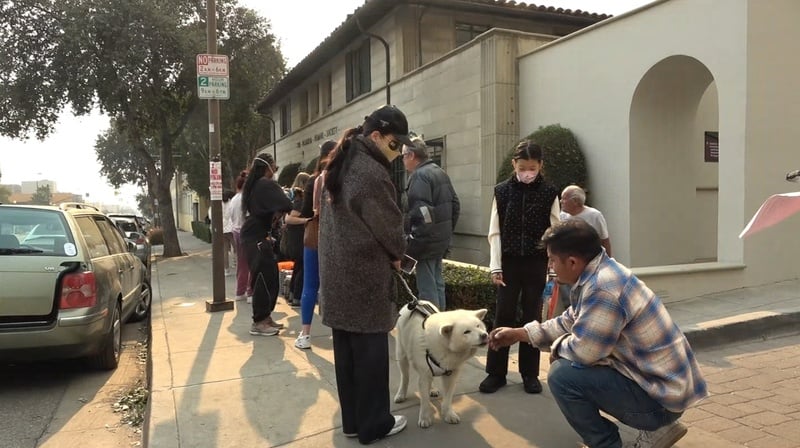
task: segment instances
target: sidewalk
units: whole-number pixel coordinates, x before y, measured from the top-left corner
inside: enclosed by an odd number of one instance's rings
[[[293,447],[357,447],[358,441],[341,436],[330,330],[315,316],[312,332],[313,350],[298,350],[292,345],[300,327],[299,310],[292,309],[280,298],[273,317],[288,324],[278,337],[257,337],[249,335],[252,307],[244,302],[236,302],[234,311],[206,313],[205,303],[211,296],[211,246],[188,233],[179,232],[180,245],[187,256],[159,260],[153,267],[152,356],[151,395],[145,433],[145,445],[154,448],[289,446]],[[509,366],[509,385],[492,395],[480,394],[476,388],[484,376],[485,351],[481,351],[462,371],[453,406],[462,418],[459,425],[444,424],[437,412],[432,428],[422,429],[417,426],[418,401],[414,396],[416,381],[410,381],[410,397],[404,404],[393,404],[393,412],[408,416],[410,426],[402,433],[371,445],[379,447],[513,447],[575,448],[579,439],[563,418],[547,388],[541,396],[524,394],[516,367]],[[669,304],[670,313],[696,348],[781,330],[800,321],[800,280],[753,289],[746,289]],[[705,448],[731,446],[731,442],[714,435],[714,429],[687,421],[692,430],[677,446]],[[393,396],[397,386],[397,368],[392,365],[389,392]],[[226,277],[228,296],[233,297],[233,277]],[[546,378],[547,361],[543,358],[541,378]],[[634,431],[626,429],[622,438],[631,438]],[[393,339],[389,343],[393,359]]]

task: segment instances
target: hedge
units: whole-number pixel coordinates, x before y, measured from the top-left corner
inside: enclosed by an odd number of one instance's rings
[[[444,262],[443,267],[443,274],[445,285],[445,293],[448,310],[459,309],[477,310],[485,307],[489,311],[483,320],[490,329],[494,323],[496,298],[496,286],[491,283],[488,271],[474,267]],[[398,301],[402,304],[408,303],[411,299],[404,287],[398,281]],[[405,276],[409,286],[415,295],[417,294],[415,274]]]
[[[212,242],[211,226],[201,221],[192,221],[192,232],[195,237],[204,241],[208,243]]]
[[[544,150],[544,164],[543,173],[546,179],[558,189],[559,194],[567,186],[573,184],[578,185],[586,189],[588,184],[588,176],[587,167],[584,155],[573,133],[568,128],[562,127],[559,123],[542,127],[526,137],[527,140],[531,140],[541,145]],[[511,159],[515,148],[511,148],[498,170],[497,183],[504,181],[510,177],[513,172],[511,164]]]

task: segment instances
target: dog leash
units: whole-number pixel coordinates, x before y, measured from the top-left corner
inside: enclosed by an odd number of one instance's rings
[[[426,318],[432,314],[436,313],[438,311],[427,304],[423,304],[419,301],[418,297],[414,294],[403,275],[399,271],[395,271],[397,276],[407,292],[412,299],[406,305],[408,309],[413,311],[415,310],[423,314]]]

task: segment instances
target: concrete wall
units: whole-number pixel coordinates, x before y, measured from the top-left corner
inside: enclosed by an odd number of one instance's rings
[[[529,133],[544,124],[559,123],[573,130],[587,155],[594,203],[607,217],[616,257],[631,267],[670,300],[711,292],[796,278],[799,270],[793,260],[800,241],[789,234],[797,229],[798,218],[743,243],[737,235],[768,194],[789,190],[782,174],[798,164],[796,151],[791,150],[798,137],[797,123],[799,109],[798,58],[786,57],[796,52],[799,31],[792,27],[800,17],[800,4],[792,1],[718,0],[672,0],[659,2],[602,23],[537,50],[520,60],[521,134]],[[720,136],[720,161],[715,167],[702,161],[702,130],[712,130],[716,126]],[[713,263],[690,263],[715,258]]]
[[[743,198],[743,207],[746,213],[746,223],[766,198],[775,193],[799,190],[798,185],[787,183],[784,178],[787,171],[800,168],[800,151],[797,146],[800,139],[800,59],[797,54],[800,40],[800,2],[793,0],[775,0],[765,1],[749,0],[748,7],[747,48],[748,64],[746,69],[747,83],[746,129],[744,130],[747,149],[743,162],[742,176],[747,180],[747,188]],[[745,240],[745,259],[747,263],[747,282],[757,284],[780,278],[797,278],[800,274],[798,255],[800,251],[800,216],[796,215],[790,219]]]

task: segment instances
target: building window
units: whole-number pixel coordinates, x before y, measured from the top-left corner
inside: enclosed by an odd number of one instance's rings
[[[273,139],[277,138],[277,136],[272,134],[274,133],[273,132],[274,128],[267,123],[268,124],[264,127],[267,129],[266,132],[265,144],[273,143]],[[272,115],[270,115],[269,118],[272,118]]]
[[[346,58],[346,101],[349,102],[355,98],[371,90],[371,68],[370,45],[370,40],[366,39],[359,48],[347,53]]]
[[[299,102],[300,116],[300,126],[303,126],[307,124],[309,120],[309,94],[307,90],[301,93],[301,97]]]
[[[442,168],[446,170],[446,167],[442,164],[446,161],[444,159],[445,137],[436,139],[426,140],[426,145],[428,150],[429,158],[435,163]]]
[[[280,106],[280,120],[281,136],[284,136],[290,133],[292,129],[291,124],[291,103],[289,99]]]
[[[314,83],[307,93],[308,101],[309,120],[312,121],[319,116],[319,106],[320,96],[319,83]]]
[[[329,113],[332,109],[332,75],[329,71],[325,76],[323,80],[322,90],[321,94],[322,114]]]
[[[456,47],[466,44],[481,34],[489,30],[490,26],[460,23],[456,23],[455,27],[456,35]]]

